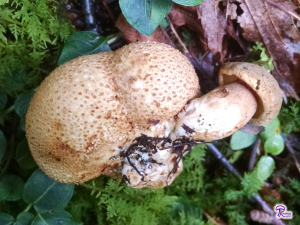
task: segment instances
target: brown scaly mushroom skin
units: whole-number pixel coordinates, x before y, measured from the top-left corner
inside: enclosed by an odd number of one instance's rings
[[[199,82],[191,64],[179,51],[165,44],[152,42],[128,44],[119,50],[79,57],[64,64],[53,71],[42,83],[31,101],[26,117],[26,135],[32,155],[39,166],[48,176],[60,182],[67,183],[81,183],[94,178],[102,174],[110,174],[117,171],[123,163],[119,157],[121,151],[125,151],[135,138],[143,133],[151,137],[164,137],[166,128],[163,122],[172,118],[182,109],[188,100],[197,97],[200,92]],[[173,180],[169,182],[163,181],[163,184],[154,184],[153,188],[165,186]],[[167,153],[172,156],[171,151]]]
[[[256,97],[257,102],[258,106],[256,111],[253,117],[249,122],[249,123],[260,126],[265,125],[272,121],[278,114],[280,110],[282,102],[282,94],[279,86],[277,82],[273,76],[264,68],[260,66],[254,64],[242,62],[234,62],[230,63],[227,63],[223,65],[219,73],[219,81],[220,85],[224,85],[230,83],[240,80],[246,83],[252,90]]]

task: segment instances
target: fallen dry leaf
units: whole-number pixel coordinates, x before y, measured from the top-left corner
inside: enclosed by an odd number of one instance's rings
[[[218,6],[219,2],[217,1],[208,0],[204,0],[201,4],[197,6],[198,19],[200,19],[208,45],[209,50],[214,54],[218,52],[222,53],[222,48],[223,38],[226,33],[225,31],[226,29],[226,19],[225,14]]]
[[[296,93],[300,91],[300,57],[299,53],[300,47],[300,36],[289,14],[278,8],[262,0],[237,0],[240,4],[240,6],[243,11],[241,15],[237,16],[237,21],[244,30],[243,37],[250,41],[261,41],[265,44],[267,52],[274,60],[274,64],[275,68],[272,72],[273,76],[277,79],[281,87],[285,92],[286,96],[291,96],[298,99],[298,97]],[[272,1],[289,11],[295,9],[292,3],[281,0]],[[231,18],[234,18],[235,14],[233,14]]]

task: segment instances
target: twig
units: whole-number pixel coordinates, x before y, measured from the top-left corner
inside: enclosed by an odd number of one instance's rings
[[[114,23],[116,22],[116,20],[114,16],[109,7],[105,1],[102,1],[102,3],[109,15]]]
[[[293,17],[297,20],[300,21],[300,17],[292,12],[290,11],[289,11],[283,7],[279,5],[275,2],[271,0],[266,0],[264,1],[271,5],[279,9]]]
[[[249,165],[248,167],[249,171],[253,171],[255,162],[256,161],[256,157],[257,151],[259,147],[260,143],[261,142],[259,138],[255,141],[255,142],[252,148],[251,157],[250,155]]]
[[[159,25],[159,27],[161,30],[163,34],[168,40],[171,46],[175,48],[176,48],[175,44],[174,43],[171,39],[167,32],[165,30],[162,26],[163,25]]]
[[[208,147],[212,152],[227,169],[231,172],[240,180],[242,180],[242,176],[239,173],[229,162],[221,152],[212,144],[211,143]],[[252,196],[255,200],[262,208],[265,212],[269,213],[271,216],[275,218],[275,214],[273,210],[261,197],[258,193]],[[282,220],[276,219],[276,223],[273,224],[278,225],[285,225]]]
[[[189,52],[185,45],[182,41],[174,27],[169,17],[167,16],[166,15],[166,20],[167,20],[170,26],[170,27],[174,34],[176,38],[182,47],[183,47],[184,53],[188,54]]]
[[[86,30],[92,31],[96,32],[96,24],[95,19],[93,14],[94,14],[92,10],[95,8],[91,0],[81,0],[81,4],[82,4],[85,17],[85,20]]]
[[[202,209],[202,213],[206,216],[208,220],[212,222],[212,223],[216,225],[221,225],[218,223],[211,217],[203,210]]]
[[[299,172],[300,172],[300,165],[298,160],[295,154],[294,150],[289,142],[285,137],[284,140],[284,141],[287,148],[291,154],[294,160],[296,166]]]

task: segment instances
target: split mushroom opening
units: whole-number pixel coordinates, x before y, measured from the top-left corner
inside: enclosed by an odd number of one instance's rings
[[[259,66],[248,63],[226,63],[221,67],[219,79],[221,86],[201,97],[198,79],[192,66],[181,52],[165,44],[152,42],[131,43],[114,52],[108,52],[79,57],[57,68],[41,84],[31,102],[26,118],[26,134],[32,154],[37,163],[46,174],[58,181],[66,183],[81,183],[104,174],[117,178],[122,178],[129,185],[136,188],[148,187],[158,188],[170,185],[182,170],[182,157],[190,151],[195,144],[201,141],[210,141],[227,137],[245,125],[248,121],[256,125],[264,125],[276,117],[281,106],[282,98],[280,89],[276,81],[269,72]]]

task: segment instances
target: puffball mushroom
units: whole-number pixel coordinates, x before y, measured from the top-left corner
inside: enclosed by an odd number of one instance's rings
[[[41,84],[31,102],[26,117],[26,134],[31,152],[39,167],[51,178],[64,183],[81,183],[104,174],[122,179],[130,186],[137,188],[147,187],[158,188],[170,185],[182,170],[182,157],[191,150],[195,143],[224,138],[242,127],[250,120],[257,125],[266,118],[270,120],[277,115],[281,105],[281,98],[279,86],[269,72],[255,65],[242,63],[226,64],[220,70],[220,83],[224,85],[199,98],[200,90],[198,79],[192,66],[180,52],[165,44],[152,42],[131,43],[114,52],[113,51],[79,57],[55,69]],[[267,105],[271,98],[273,106]],[[250,71],[256,71],[258,75],[254,74]],[[271,83],[264,83],[271,80]]]

